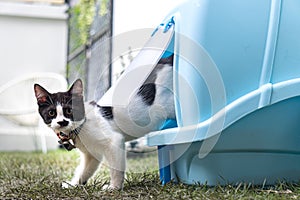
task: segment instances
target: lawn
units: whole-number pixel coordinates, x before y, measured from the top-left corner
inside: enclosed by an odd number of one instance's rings
[[[108,191],[101,188],[108,183],[108,170],[104,165],[88,183],[86,186],[79,186],[74,188],[66,189],[61,189],[61,183],[66,180],[70,179],[78,161],[78,155],[76,151],[69,152],[62,150],[58,150],[47,154],[37,153],[0,153],[0,199],[300,199],[300,185],[295,185],[279,184],[276,186],[266,188],[256,187],[245,184],[241,184],[237,186],[211,187],[197,184],[193,185],[175,184],[173,183],[162,186],[159,180],[157,158],[156,152],[133,158],[128,158],[128,170],[123,191]]]

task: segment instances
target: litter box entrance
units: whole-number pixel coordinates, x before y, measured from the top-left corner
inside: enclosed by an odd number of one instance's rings
[[[125,107],[130,102],[130,98],[145,81],[153,70],[157,64],[160,59],[169,56],[173,53],[174,45],[173,39],[174,35],[174,22],[172,17],[171,20],[166,24],[161,24],[153,33],[148,41],[139,53],[125,70],[123,74],[119,78],[97,103],[101,106]]]

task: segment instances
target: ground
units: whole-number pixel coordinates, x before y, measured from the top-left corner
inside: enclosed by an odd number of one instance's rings
[[[75,151],[69,152],[62,150],[57,150],[47,154],[37,153],[23,153],[19,152],[9,153],[0,153],[0,199],[300,199],[300,184],[293,185],[281,183],[276,186],[263,188],[245,184],[241,184],[237,186],[230,186],[220,187],[222,186],[210,187],[201,184],[189,185],[171,183],[162,187],[159,178],[156,152],[136,156],[128,158],[128,169],[123,191],[111,191],[103,190],[102,187],[109,181],[108,176],[108,169],[104,166],[98,171],[93,179],[89,181],[87,185],[68,189],[62,189],[60,184],[64,181],[70,179],[78,161],[78,155]]]

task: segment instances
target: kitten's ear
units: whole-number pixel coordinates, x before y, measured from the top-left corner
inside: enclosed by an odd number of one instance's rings
[[[50,94],[48,91],[38,84],[34,84],[34,90],[36,98],[38,102],[46,102],[47,100],[47,96],[51,95]]]
[[[77,79],[73,84],[69,90],[69,92],[73,95],[83,96],[83,85],[81,79]]]

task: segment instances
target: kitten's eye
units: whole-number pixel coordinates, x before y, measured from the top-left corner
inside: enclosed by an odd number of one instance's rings
[[[55,110],[50,110],[48,113],[48,114],[50,117],[54,117],[56,114]]]
[[[66,110],[65,111],[67,115],[71,115],[72,113],[72,109],[70,108],[66,108]]]

